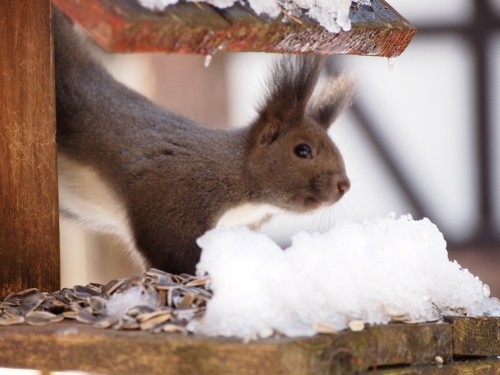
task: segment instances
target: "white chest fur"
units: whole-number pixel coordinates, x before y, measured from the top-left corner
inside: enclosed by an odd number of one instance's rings
[[[253,229],[257,228],[271,217],[277,214],[284,213],[285,211],[278,207],[267,204],[260,204],[246,203],[233,208],[232,208],[224,213],[218,221],[216,227],[248,226]]]
[[[127,251],[138,264],[145,266],[144,259],[135,248],[132,232],[129,224],[125,206],[120,200],[118,196],[104,179],[91,167],[80,164],[59,153],[58,158],[59,203],[61,214],[75,221],[91,230],[113,234],[122,240]]]

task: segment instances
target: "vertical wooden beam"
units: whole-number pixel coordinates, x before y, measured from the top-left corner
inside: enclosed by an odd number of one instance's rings
[[[59,246],[55,128],[55,95],[54,91],[53,46],[51,31],[51,0],[0,0],[0,281],[0,296],[29,287],[35,287],[49,291],[59,288]]]

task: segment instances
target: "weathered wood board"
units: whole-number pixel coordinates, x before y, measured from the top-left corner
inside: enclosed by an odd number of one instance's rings
[[[500,374],[500,360],[496,359],[477,359],[479,360],[462,361],[458,361],[441,366],[435,365],[437,364],[422,366],[413,366],[405,368],[394,368],[382,370],[376,370],[368,372],[371,375],[496,375]]]
[[[452,323],[453,331],[453,342],[454,354],[458,356],[500,356],[500,318],[475,318],[475,319],[463,317],[450,317],[446,320]]]
[[[333,373],[346,373],[354,371],[365,371],[370,368],[375,368],[379,366],[391,366],[407,364],[419,364],[432,363],[437,355],[449,362],[452,358],[452,335],[451,326],[444,324],[420,324],[416,325],[394,324],[393,325],[375,326],[361,332],[344,332],[334,335],[332,346],[333,354],[330,368]]]
[[[55,124],[54,68],[52,59],[51,10],[50,0],[1,0],[0,5],[0,296],[12,291],[35,287],[46,290],[57,290],[60,285],[57,187]]]
[[[450,324],[427,324],[407,325],[399,324],[370,327],[360,332],[342,332],[331,335],[319,335],[309,338],[275,338],[244,343],[236,339],[160,334],[132,331],[102,330],[78,323],[63,322],[45,326],[33,326],[21,325],[0,328],[0,367],[33,368],[48,370],[78,370],[109,374],[234,374],[343,374],[366,371],[384,366],[432,364],[439,355],[446,364],[452,360],[452,330]]]
[[[238,3],[229,8],[221,9],[202,3],[182,2],[168,7],[165,11],[155,12],[141,7],[136,0],[123,0],[119,1],[97,0],[86,1],[72,0],[52,0],[62,11],[75,21],[83,26],[97,43],[106,50],[115,52],[140,51],[158,51],[192,53],[211,55],[220,50],[236,52],[251,51],[289,53],[348,54],[371,55],[390,57],[397,56],[403,52],[417,31],[407,20],[383,0],[372,0],[372,6],[352,5],[350,13],[353,28],[348,32],[330,33],[316,22],[306,17],[269,19],[264,16],[257,16],[249,6]]]
[[[109,374],[229,374],[240,375],[263,374],[301,374],[306,375],[367,373],[380,375],[477,374],[500,374],[499,318],[448,318],[449,323],[395,324],[368,327],[360,332],[345,331],[334,334],[316,336],[308,338],[273,338],[245,343],[238,339],[205,337],[193,335],[156,334],[140,331],[124,331],[98,329],[88,325],[67,321],[44,326],[33,326],[23,325],[0,327],[0,367],[33,368],[49,371],[58,370],[78,370]],[[482,343],[468,346],[466,355],[460,343],[466,336],[468,342]],[[470,356],[470,360],[465,360],[464,355]]]

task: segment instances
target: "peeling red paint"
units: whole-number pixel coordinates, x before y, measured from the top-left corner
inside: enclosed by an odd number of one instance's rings
[[[251,9],[238,4],[225,10],[220,10],[206,4],[180,3],[169,7],[164,12],[154,12],[140,7],[135,0],[125,0],[118,2],[103,0],[82,1],[78,0],[51,0],[67,15],[82,26],[101,47],[112,52],[146,52],[159,51],[210,55],[220,50],[235,52],[252,51],[288,53],[351,54],[393,57],[402,53],[416,33],[416,29],[383,0],[372,0],[373,7],[353,7],[351,11],[352,29],[346,32],[331,33],[304,16],[300,23],[292,21],[285,22],[281,19],[273,20],[256,16]]]

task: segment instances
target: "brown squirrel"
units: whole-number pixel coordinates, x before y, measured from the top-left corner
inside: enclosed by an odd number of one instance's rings
[[[214,129],[202,126],[189,119],[161,108],[113,79],[90,55],[74,31],[71,22],[56,10],[54,14],[58,161],[61,215],[74,219],[94,229],[118,234],[145,258],[144,264],[175,273],[193,273],[201,252],[195,240],[206,231],[217,226],[242,224],[257,226],[277,212],[306,212],[337,202],[350,187],[341,154],[328,135],[327,130],[344,107],[350,104],[353,92],[351,79],[344,77],[330,78],[313,96],[324,59],[316,56],[285,56],[275,63],[264,105],[260,108],[258,118],[247,127],[233,130]]]

